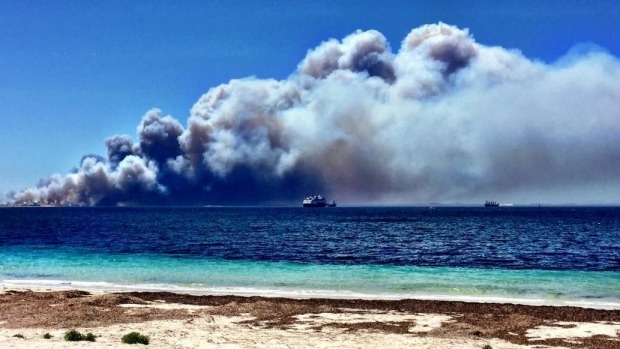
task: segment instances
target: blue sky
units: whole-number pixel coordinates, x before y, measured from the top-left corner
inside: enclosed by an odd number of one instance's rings
[[[64,174],[79,163],[82,155],[93,153],[105,155],[104,139],[115,134],[135,135],[140,118],[153,106],[185,123],[192,105],[210,88],[237,78],[248,77],[285,79],[294,72],[307,52],[330,38],[341,39],[358,29],[376,29],[384,35],[395,53],[410,30],[425,24],[442,22],[468,29],[479,44],[520,50],[527,58],[552,64],[575,47],[597,45],[616,57],[620,56],[620,2],[610,1],[488,1],[474,0],[452,1],[56,1],[7,1],[2,2],[0,14],[0,116],[3,126],[0,132],[0,193],[32,186],[41,178],[54,173]]]

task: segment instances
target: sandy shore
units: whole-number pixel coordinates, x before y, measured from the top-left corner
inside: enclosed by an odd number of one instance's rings
[[[620,310],[602,310],[579,308],[440,301],[406,300],[304,299],[228,296],[199,296],[161,292],[93,293],[76,290],[42,292],[5,290],[0,295],[0,348],[92,348],[129,347],[120,340],[123,334],[136,331],[149,336],[151,348],[445,348],[480,348],[489,344],[493,349],[510,348],[620,348]],[[96,342],[66,342],[63,338],[65,332],[72,329],[96,335]],[[47,332],[53,337],[47,339],[42,338]]]

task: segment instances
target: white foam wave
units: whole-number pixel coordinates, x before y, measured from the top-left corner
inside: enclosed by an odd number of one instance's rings
[[[92,282],[63,280],[35,279],[21,279],[19,280],[2,280],[0,284],[4,288],[24,288],[28,287],[35,288],[43,288],[47,287],[52,289],[59,288],[91,289],[98,288],[114,287],[114,284],[102,281]]]

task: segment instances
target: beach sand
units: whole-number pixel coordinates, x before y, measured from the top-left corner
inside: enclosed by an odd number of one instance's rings
[[[489,344],[493,349],[512,348],[620,348],[620,310],[601,310],[570,307],[412,300],[300,299],[288,298],[196,295],[156,292],[107,293],[72,290],[41,292],[5,289],[0,294],[0,348],[125,348],[130,346],[121,342],[121,336],[134,330],[150,337],[150,348],[406,348],[479,349]],[[96,336],[96,342],[65,342],[62,336],[73,328],[84,334],[90,332]],[[50,339],[42,338],[45,333],[52,335]]]

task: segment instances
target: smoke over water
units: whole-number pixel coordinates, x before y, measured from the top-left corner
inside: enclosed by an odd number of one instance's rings
[[[194,104],[186,125],[154,108],[146,113],[137,127],[137,140],[125,134],[106,138],[107,157],[85,155],[76,171],[65,175],[52,175],[33,187],[14,194],[11,202],[68,205],[298,203],[306,194],[315,193],[350,203],[411,203],[468,201],[483,198],[510,198],[525,194],[578,193],[580,188],[620,188],[620,61],[605,52],[573,53],[552,64],[529,60],[517,51],[478,44],[467,31],[441,23],[413,29],[394,52],[383,35],[376,31],[358,31],[340,40],[328,40],[309,52],[286,81],[250,78],[234,80],[211,89]]]

